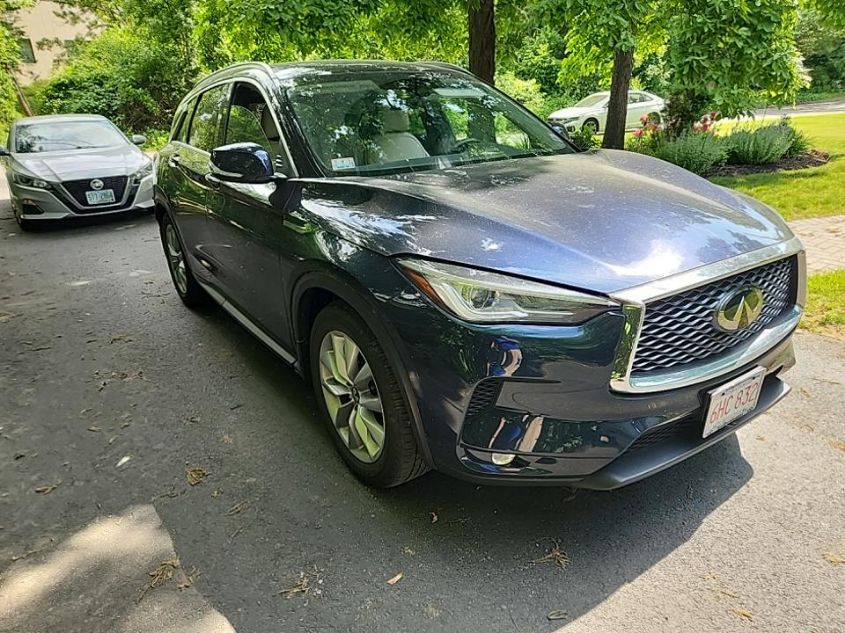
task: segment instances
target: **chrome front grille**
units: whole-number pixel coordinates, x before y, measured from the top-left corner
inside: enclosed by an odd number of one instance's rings
[[[66,181],[61,184],[80,206],[88,208],[112,207],[118,204],[122,201],[128,181],[128,176],[115,176],[98,178],[104,183],[102,189],[113,189],[116,202],[102,205],[91,205],[87,202],[86,191],[92,190],[90,184],[92,179]]]
[[[792,256],[669,297],[646,303],[645,314],[631,370],[634,376],[714,358],[753,337],[795,304],[797,277],[796,257]],[[737,291],[748,286],[756,286],[764,292],[764,307],[762,312],[748,328],[733,332],[726,332],[716,327],[714,317],[716,309],[723,297],[732,291]]]

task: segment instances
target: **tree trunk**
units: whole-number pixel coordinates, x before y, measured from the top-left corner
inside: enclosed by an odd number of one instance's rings
[[[628,94],[633,67],[634,50],[615,50],[610,96],[608,106],[606,123],[603,138],[602,147],[614,149],[624,149],[624,139],[627,115]]]
[[[469,0],[468,16],[469,46],[469,70],[476,76],[490,84],[494,83],[496,56],[496,36],[494,12],[494,0]]]

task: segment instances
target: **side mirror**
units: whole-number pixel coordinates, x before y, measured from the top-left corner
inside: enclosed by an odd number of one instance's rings
[[[268,151],[256,143],[236,143],[212,149],[210,164],[211,173],[221,181],[251,184],[266,183],[274,180],[274,168],[272,159]]]
[[[558,135],[566,140],[570,140],[570,136],[567,129],[562,125],[555,123],[548,123],[549,127]]]
[[[5,156],[9,156],[10,154],[9,150],[4,146],[0,145],[0,157]]]
[[[132,143],[139,146],[145,144],[147,140],[145,136],[140,134],[136,134],[131,136],[131,139],[130,139]]]

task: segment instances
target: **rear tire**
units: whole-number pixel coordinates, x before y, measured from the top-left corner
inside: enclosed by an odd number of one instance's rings
[[[356,476],[371,486],[382,488],[397,486],[425,473],[428,469],[420,453],[412,426],[412,420],[396,376],[381,346],[363,320],[343,303],[335,302],[323,309],[315,319],[310,338],[310,365],[312,382],[319,407],[337,449],[344,461]]]
[[[162,243],[172,281],[179,297],[186,306],[193,309],[204,305],[207,301],[208,296],[196,280],[189,267],[182,240],[176,228],[169,215],[165,213],[162,217],[160,231]]]

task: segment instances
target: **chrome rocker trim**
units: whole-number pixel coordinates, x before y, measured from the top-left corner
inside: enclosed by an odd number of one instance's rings
[[[276,342],[260,328],[256,325],[243,313],[233,305],[221,294],[209,285],[197,280],[197,282],[214,301],[254,336],[283,360],[296,368],[296,357]]]
[[[610,387],[613,391],[627,393],[646,393],[670,390],[695,384],[713,378],[749,363],[779,343],[797,327],[806,299],[806,261],[802,243],[796,236],[789,240],[655,281],[612,294],[611,298],[621,302],[624,318],[624,331],[618,347],[611,375]],[[651,372],[643,376],[630,376],[647,303],[797,254],[798,270],[798,282],[796,306],[749,341],[736,347],[729,353],[709,362],[698,363],[690,367]]]

